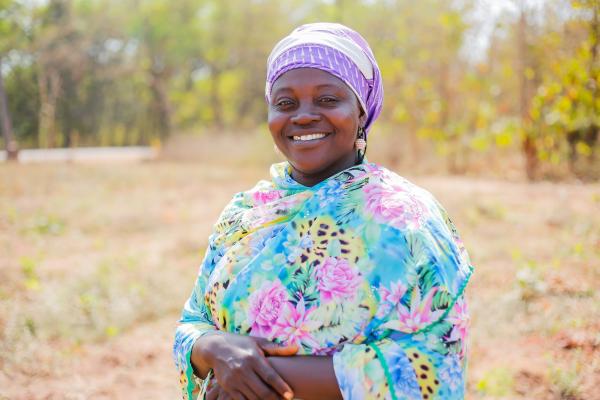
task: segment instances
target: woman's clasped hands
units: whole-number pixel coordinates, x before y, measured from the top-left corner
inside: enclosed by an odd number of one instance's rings
[[[292,390],[271,365],[266,356],[294,356],[298,350],[297,345],[282,345],[260,338],[218,331],[199,338],[194,345],[191,360],[199,376],[205,376],[211,368],[217,382],[212,382],[206,394],[206,400],[249,400],[292,399],[294,395]]]

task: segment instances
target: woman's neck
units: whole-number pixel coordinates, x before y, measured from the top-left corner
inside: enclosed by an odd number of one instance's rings
[[[344,170],[356,165],[360,164],[356,156],[353,155],[352,159],[343,159],[317,172],[311,173],[304,172],[297,169],[291,164],[291,177],[297,182],[304,186],[312,187]]]

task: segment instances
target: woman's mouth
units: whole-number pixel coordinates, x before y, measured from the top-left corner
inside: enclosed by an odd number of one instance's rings
[[[318,140],[324,138],[330,134],[327,133],[316,133],[312,134],[302,135],[292,136],[291,139],[295,142],[308,142]]]

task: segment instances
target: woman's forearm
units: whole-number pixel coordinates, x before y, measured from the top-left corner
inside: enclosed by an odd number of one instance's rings
[[[337,400],[342,398],[334,371],[332,356],[292,356],[290,357],[269,357],[268,359],[272,366],[293,390],[296,398],[307,400]]]

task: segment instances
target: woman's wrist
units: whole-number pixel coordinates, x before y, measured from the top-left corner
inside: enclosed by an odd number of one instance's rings
[[[215,336],[221,335],[219,331],[215,331],[203,335],[197,338],[192,348],[192,351],[190,359],[195,375],[201,379],[204,379],[212,368],[213,360],[212,350],[214,342]]]

